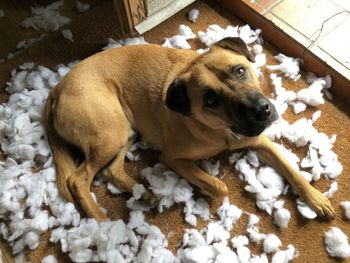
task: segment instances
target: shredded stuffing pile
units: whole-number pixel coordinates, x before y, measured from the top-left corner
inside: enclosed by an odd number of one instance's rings
[[[57,1],[45,7],[41,6],[35,7],[31,7],[32,16],[27,18],[23,20],[21,25],[26,28],[30,28],[31,27],[37,31],[42,30],[49,32],[55,31],[71,22],[71,19],[67,17],[60,15],[58,8],[63,5],[64,1],[62,0],[61,1]]]
[[[181,245],[175,255],[167,249],[168,241],[159,228],[146,222],[144,213],[150,208],[137,201],[145,189],[144,185],[136,185],[133,190],[133,196],[126,202],[130,212],[129,221],[118,220],[99,223],[92,219],[81,218],[73,204],[63,201],[58,193],[54,166],[41,122],[44,104],[49,91],[77,62],[66,65],[58,65],[54,71],[31,62],[21,65],[19,71],[13,70],[11,79],[7,84],[6,90],[10,93],[9,101],[0,106],[0,132],[1,148],[7,159],[0,162],[0,231],[2,236],[10,245],[20,261],[27,249],[34,249],[38,246],[40,235],[51,229],[50,242],[60,242],[61,248],[75,262],[103,261],[111,263],[136,262],[240,262],[263,263],[268,262],[267,254],[272,254],[272,263],[288,262],[298,255],[295,247],[290,244],[283,250],[280,238],[272,233],[259,233],[259,217],[246,212],[232,204],[225,198],[216,215],[210,215],[208,203],[203,199],[194,199],[193,189],[188,182],[160,163],[142,170],[141,177],[147,180],[150,190],[159,198],[158,211],[162,213],[176,203],[183,204],[184,216],[185,221],[195,227],[198,215],[209,224],[201,230],[193,228],[186,229]],[[311,78],[310,86],[297,93],[285,90],[280,76],[273,72],[271,76],[276,89],[276,95],[272,101],[282,116],[266,133],[272,139],[284,138],[299,147],[308,147],[308,154],[301,162],[297,156],[282,145],[277,145],[295,167],[310,181],[319,180],[321,176],[334,181],[325,195],[331,197],[337,189],[336,179],[341,173],[342,167],[332,149],[336,137],[317,132],[313,125],[320,116],[320,112],[315,112],[311,119],[303,118],[291,124],[281,118],[288,106],[306,109],[307,105],[314,106],[324,103],[323,93],[331,84],[329,78]],[[240,178],[246,182],[245,190],[255,194],[258,207],[274,217],[275,224],[282,228],[286,228],[292,214],[285,208],[282,196],[290,190],[283,178],[271,168],[261,163],[255,152],[251,151],[246,154],[233,152],[228,161],[240,172]],[[237,27],[228,26],[225,30],[217,25],[211,25],[206,32],[198,32],[198,37],[207,47],[227,36],[240,37],[251,46],[256,58],[255,67],[259,70],[266,62],[259,36],[261,30],[252,30],[249,26]],[[27,20],[26,25],[55,31],[65,19],[61,18],[56,10],[60,6],[59,2],[53,6],[33,10],[34,17]],[[332,255],[347,257],[349,252],[347,237],[333,229],[331,234],[326,234],[327,251]],[[190,48],[187,40],[197,37],[188,26],[181,25],[176,36],[166,38],[163,46],[171,48]],[[299,75],[297,60],[281,55],[277,58],[281,65],[269,68],[295,80]],[[142,37],[116,41],[110,38],[105,49],[146,43]],[[204,160],[199,163],[203,169],[213,176],[218,176],[221,163],[210,160]],[[250,216],[245,232],[231,238],[230,232],[242,216]],[[300,199],[297,203],[300,214],[308,218],[315,218],[316,214]],[[139,141],[129,150],[127,158],[133,161],[139,160],[138,148],[149,147]],[[261,255],[253,255],[248,247],[250,243],[263,243],[263,251]],[[41,261],[45,263],[58,261],[52,256],[47,256]],[[108,183],[108,189],[115,194],[121,193],[116,187]],[[47,13],[53,14],[55,21],[46,22]],[[335,239],[342,247],[341,251],[331,245]],[[342,204],[348,216],[349,203]],[[31,168],[41,166],[38,172]],[[301,170],[307,168],[312,172],[308,172]],[[206,52],[206,48],[197,52]]]

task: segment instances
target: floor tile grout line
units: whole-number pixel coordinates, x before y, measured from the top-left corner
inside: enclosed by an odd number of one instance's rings
[[[297,42],[297,44],[301,46],[303,48],[303,52],[301,53],[300,58],[302,58],[308,50],[308,47],[299,42],[296,38],[293,37],[289,34],[283,31],[283,29],[274,23],[269,19],[263,16],[262,19],[262,20],[259,24],[259,25],[263,22],[263,18],[264,19],[268,22],[272,23],[274,26],[273,30],[280,30],[282,34],[286,34],[288,36],[293,40]],[[271,12],[270,11],[268,12],[272,15],[286,26],[290,28],[292,30],[298,33],[303,37],[308,40],[310,40],[309,39],[296,29],[285,21],[280,18]]]
[[[332,15],[328,18],[323,21],[321,25],[321,28],[317,29],[308,39],[311,41],[311,44],[307,47],[310,48],[321,41],[322,39],[321,35],[322,35],[323,28],[327,22],[331,20],[333,18],[344,13],[350,14],[350,12],[346,10],[342,10],[342,11],[336,13]],[[349,16],[346,16],[343,20],[332,29],[333,30],[340,26]],[[315,40],[312,39],[312,38],[316,32],[318,32],[319,30],[319,32]],[[325,32],[326,36],[323,36],[323,38],[327,36],[330,32]]]
[[[259,1],[261,0],[256,0],[256,1],[259,5],[263,7],[264,11],[260,14],[263,15],[264,15],[268,13],[274,8],[280,4],[280,3],[284,1],[285,0],[279,0],[271,5],[267,7],[263,6]]]

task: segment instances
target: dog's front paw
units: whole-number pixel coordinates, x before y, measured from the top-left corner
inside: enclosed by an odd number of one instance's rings
[[[211,182],[210,182],[207,184],[200,187],[201,192],[206,195],[211,197],[212,198],[222,197],[227,195],[228,193],[228,189],[226,184],[219,180],[215,178],[211,178],[214,180]]]
[[[319,216],[323,216],[332,219],[335,217],[335,211],[331,203],[327,197],[319,191],[316,189],[312,187],[310,187],[303,197],[308,204]]]

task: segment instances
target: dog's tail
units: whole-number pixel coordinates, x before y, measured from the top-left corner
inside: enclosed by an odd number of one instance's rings
[[[55,129],[53,123],[53,114],[52,110],[54,106],[53,97],[52,97],[55,90],[52,90],[49,95],[46,102],[44,114],[44,124],[48,141],[51,148],[51,150],[56,167],[56,180],[58,188],[60,195],[68,201],[74,203],[73,197],[68,187],[68,178],[77,168],[74,162],[74,160],[70,152],[69,147],[65,141],[61,138]]]

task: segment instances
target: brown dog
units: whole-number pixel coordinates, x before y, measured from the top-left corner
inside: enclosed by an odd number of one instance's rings
[[[292,168],[270,140],[260,133],[278,117],[275,108],[261,93],[258,80],[248,60],[254,59],[244,42],[238,38],[226,38],[213,45],[209,51],[200,55],[194,51],[163,48],[155,45],[129,46],[101,52],[86,59],[69,72],[51,92],[46,103],[45,114],[45,127],[56,165],[58,187],[61,195],[69,201],[76,201],[88,216],[101,220],[107,219],[105,215],[91,197],[90,186],[95,174],[100,170],[107,179],[124,190],[131,191],[136,182],[124,172],[123,165],[126,152],[134,140],[134,136],[128,136],[134,131],[142,134],[143,138],[162,151],[161,160],[191,183],[199,187],[202,193],[214,197],[226,195],[228,191],[227,186],[220,180],[207,174],[196,166],[195,161],[213,156],[227,149],[234,150],[248,147],[257,151],[261,159],[275,168],[319,215],[334,218],[334,210],[327,198],[312,186]],[[78,147],[84,154],[85,160],[77,167],[70,152],[70,144]],[[155,202],[152,193],[146,192],[143,197],[150,202]]]

